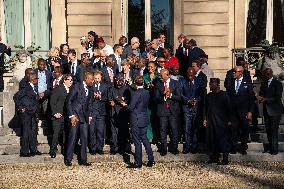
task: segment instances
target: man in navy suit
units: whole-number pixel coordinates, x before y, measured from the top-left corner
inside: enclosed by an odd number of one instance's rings
[[[75,49],[70,49],[68,52],[68,56],[69,60],[68,67],[66,70],[64,68],[64,74],[68,73],[72,74],[73,80],[75,84],[76,82],[76,77],[77,71],[79,67],[78,67],[81,63],[81,61],[77,59],[76,53]]]
[[[202,80],[199,80],[195,78],[195,72],[193,68],[189,67],[187,70],[187,78],[182,80],[181,85],[182,106],[184,122],[184,135],[185,141],[183,149],[183,153],[186,154],[190,152],[190,149],[194,151],[197,147],[197,140],[195,122],[196,115],[200,104],[201,100],[203,100],[203,87]]]
[[[90,98],[93,93],[91,88],[94,82],[94,75],[90,72],[86,72],[84,75],[84,81],[76,84],[70,92],[69,97],[67,101],[67,109],[69,117],[71,120],[71,127],[69,132],[67,150],[65,155],[64,162],[66,166],[71,166],[72,164],[71,162],[73,158],[74,147],[77,140],[76,136],[79,132],[81,147],[80,145],[79,159],[79,165],[89,166],[91,164],[87,162],[87,149],[86,151],[88,141],[89,113],[89,104]]]
[[[197,44],[195,40],[193,39],[192,38],[189,42],[190,48],[188,56],[188,67],[191,67],[192,65],[193,60],[197,60],[200,59],[201,55],[206,53],[201,49],[202,48],[197,47]]]
[[[183,75],[181,76],[186,77],[187,75],[188,61],[189,49],[190,48],[189,39],[185,38],[183,42],[183,46],[178,48],[176,51],[176,55],[175,55],[178,59],[179,65],[180,75]]]
[[[19,90],[20,90],[24,88],[29,85],[29,75],[34,74],[35,74],[35,72],[32,68],[28,68],[25,70],[25,74],[24,79],[23,77],[19,83]]]
[[[273,77],[273,73],[272,69],[268,68],[264,70],[263,74],[265,81],[261,84],[260,93],[258,99],[259,101],[263,103],[263,112],[267,136],[269,143],[269,149],[267,149],[267,151],[269,150],[270,154],[274,155],[278,154],[278,132],[279,124],[281,119],[281,115],[283,112],[283,105],[281,99],[282,97],[283,87],[281,82]]]
[[[252,88],[252,84],[244,79],[243,74],[244,68],[241,66],[235,66],[235,79],[230,81],[228,84],[227,92],[230,98],[231,106],[231,123],[232,121],[231,129],[232,139],[231,137],[232,146],[231,153],[236,153],[237,147],[238,135],[240,131],[240,138],[241,142],[240,153],[244,155],[248,153],[246,151],[248,147],[247,145],[249,132],[249,122],[252,118],[252,114],[254,106],[254,94]]]
[[[180,111],[181,92],[179,87],[179,83],[177,81],[170,79],[169,71],[166,69],[162,69],[160,73],[163,82],[157,82],[155,89],[155,100],[157,104],[157,114],[159,118],[160,122],[161,148],[161,155],[164,156],[167,154],[167,129],[169,125],[172,132],[172,149],[169,151],[174,154],[179,154],[178,147],[178,127]]]
[[[101,72],[102,72],[103,77],[102,79],[103,83],[108,84],[110,86],[112,85],[114,81],[114,77],[119,73],[118,67],[115,64],[115,60],[111,57],[107,57],[106,62],[106,66],[102,68]]]
[[[108,85],[101,82],[102,80],[102,73],[99,71],[95,71],[94,74],[94,80],[95,82],[92,88],[94,93],[91,96],[91,100],[89,106],[90,112],[90,116],[89,120],[90,124],[90,144],[91,152],[89,152],[93,155],[97,153],[101,155],[103,154],[104,140],[104,134],[106,123],[106,119],[107,113],[106,104],[108,101]]]
[[[133,165],[129,165],[128,168],[141,168],[142,166],[142,147],[141,142],[144,146],[148,157],[148,162],[146,166],[151,167],[155,164],[154,159],[153,152],[151,148],[151,145],[147,137],[147,127],[149,123],[149,119],[147,111],[148,106],[150,98],[150,95],[148,91],[143,88],[144,81],[142,76],[137,76],[134,80],[136,87],[137,85],[137,91],[133,92],[131,100],[129,105],[128,105],[124,102],[122,102],[122,106],[127,107],[130,113],[130,125],[132,133],[132,139],[134,143],[135,149],[135,162]]]
[[[36,74],[32,74],[30,75],[29,76],[29,85],[28,85],[17,93],[16,101],[15,101],[17,109],[19,113],[22,124],[22,130],[21,143],[20,156],[23,157],[28,157],[36,155],[41,155],[41,154],[37,149],[37,124],[36,117],[38,110],[38,98],[37,93],[35,89],[35,85],[37,84],[38,80]]]

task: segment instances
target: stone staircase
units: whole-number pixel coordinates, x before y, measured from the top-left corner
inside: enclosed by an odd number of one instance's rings
[[[248,143],[248,154],[246,155],[236,154],[230,155],[231,161],[284,161],[284,124],[280,125],[279,132],[279,154],[275,156],[268,154],[264,154],[262,153],[264,149],[267,145],[267,141],[265,129],[264,125],[258,125],[262,130],[258,132],[250,134],[250,143]],[[20,149],[20,137],[15,134],[20,132],[20,129],[13,129],[15,130],[7,129],[0,129],[0,155],[7,155],[9,156],[14,155],[18,156]],[[151,145],[155,156],[158,161],[207,161],[207,156],[205,152],[202,152],[199,154],[188,154],[186,155],[180,154],[176,156],[170,154],[165,157],[161,157],[157,151],[156,145]],[[46,135],[46,128],[42,127],[39,127],[38,136],[38,149],[45,154],[43,157],[48,158],[49,147],[48,142],[48,138]],[[119,157],[115,157],[109,155],[109,147],[107,144],[104,149],[105,153],[104,157],[99,156],[95,158],[95,161],[118,161],[123,160]],[[182,151],[182,144],[179,144],[179,150]],[[62,159],[62,156],[56,157]],[[203,147],[201,145],[201,151],[203,151],[202,149]],[[132,146],[133,151],[135,146]],[[146,154],[144,153],[146,159]]]

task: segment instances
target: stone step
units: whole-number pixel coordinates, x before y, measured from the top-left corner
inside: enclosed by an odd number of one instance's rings
[[[265,133],[254,133],[250,134],[251,141],[256,142],[262,143],[266,143],[268,142],[267,138],[267,134]],[[284,142],[284,133],[279,133],[278,137],[278,141],[280,142]]]
[[[7,154],[19,154],[20,150],[20,144],[8,144],[2,145],[0,143],[0,155]],[[264,151],[264,147],[266,149],[268,148],[268,144],[266,143],[260,143],[250,142],[252,143],[248,143],[248,152],[256,152],[261,153]],[[49,145],[45,143],[42,143],[38,145],[38,149],[43,153],[48,154],[50,149]],[[199,147],[200,154],[201,153],[206,153],[206,148],[204,144],[200,144]],[[280,142],[278,148],[279,152],[284,152],[284,142]],[[110,147],[109,145],[105,145],[104,149],[105,153],[109,153],[110,149]],[[152,144],[152,150],[155,152],[159,151],[158,150],[157,146]],[[183,148],[183,146],[184,145],[180,144],[178,146],[179,151],[182,152]],[[134,152],[134,145],[132,145],[132,148]],[[143,152],[145,152],[144,148],[142,148],[143,150]],[[60,151],[60,145],[59,147],[59,153]]]
[[[40,156],[28,157],[21,157],[17,154],[12,155],[0,155],[0,164],[17,163],[58,163],[63,164],[64,160],[63,156],[59,153],[53,160],[48,154],[44,154]],[[246,155],[237,154],[229,155],[229,161],[234,162],[261,162],[259,161],[266,162],[282,162],[284,159],[284,153],[280,153],[276,155],[265,154],[257,152],[248,152],[248,154]],[[185,154],[187,155],[182,154],[174,155],[169,153],[165,156],[160,156],[160,154],[156,152],[153,152],[156,163],[163,162],[179,162],[183,161],[200,162],[204,162],[208,161],[208,155],[204,154]],[[122,162],[129,161],[133,163],[134,159],[133,155],[122,156],[120,155],[112,155],[108,154],[91,156],[93,155],[88,154],[88,161],[91,162],[101,163],[108,162]],[[147,156],[144,152],[142,158],[145,164],[147,160]],[[73,165],[78,165],[77,163],[76,156],[74,156]],[[216,165],[211,165],[214,166]]]
[[[265,125],[258,125],[258,129],[259,127],[260,129],[262,130],[257,132],[261,133],[266,133],[266,130]],[[284,133],[284,125],[279,125],[278,133],[279,132],[280,133]]]

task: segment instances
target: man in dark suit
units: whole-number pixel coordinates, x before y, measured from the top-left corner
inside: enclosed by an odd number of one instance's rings
[[[66,140],[64,136],[64,127],[66,128],[68,122],[68,118],[66,110],[66,99],[70,89],[73,83],[72,75],[71,74],[67,74],[63,76],[63,83],[56,87],[51,94],[50,99],[50,105],[52,117],[52,126],[53,130],[52,143],[50,149],[50,154],[51,158],[55,158],[56,156],[57,146],[60,140],[61,140],[61,148],[64,148],[65,140]]]
[[[115,62],[115,65],[119,66],[118,67],[119,72],[123,71],[122,70],[121,64],[122,60],[121,56],[123,51],[123,49],[121,45],[117,44],[115,44],[113,48],[114,52],[115,53],[108,56],[112,57]]]
[[[252,83],[251,76],[250,77],[250,72],[245,68],[246,62],[244,58],[242,57],[238,57],[236,61],[236,66],[242,66],[244,68],[243,75],[243,79],[247,82],[248,82]],[[224,87],[226,88],[227,91],[229,81],[232,80],[234,80],[235,68],[231,68],[233,69],[227,71],[224,83]]]
[[[89,58],[89,54],[87,53],[83,53],[85,54],[82,54],[81,60],[81,64],[78,66],[76,74],[76,82],[81,83],[83,82],[84,78],[84,77],[85,72],[90,72],[94,71],[93,66],[92,66],[90,61]]]
[[[254,106],[254,94],[252,88],[252,84],[244,79],[243,74],[244,68],[240,66],[235,66],[235,79],[229,81],[227,92],[230,98],[231,106],[231,123],[232,121],[231,130],[231,134],[232,146],[231,153],[236,153],[237,147],[238,135],[240,131],[240,136],[241,144],[240,153],[244,155],[248,153],[246,151],[248,147],[247,145],[249,132],[249,122],[252,118],[252,114]]]
[[[115,62],[112,57],[107,57],[106,62],[106,66],[101,70],[103,77],[103,83],[105,83],[109,85],[110,87],[113,83],[114,76],[116,76],[119,72],[118,68],[119,67],[115,66]]]
[[[125,81],[126,84],[131,85],[132,85],[132,80],[134,75],[137,74],[138,74],[135,69],[131,69],[131,67],[129,61],[125,60],[123,60],[121,64],[122,68],[122,72],[120,73],[123,73]]]
[[[206,54],[205,53],[201,48],[197,47],[197,44],[195,40],[193,39],[192,38],[189,42],[190,46],[190,48],[188,56],[188,67],[191,67],[192,65],[193,60],[199,60],[202,54]]]
[[[24,88],[29,85],[29,75],[34,74],[35,74],[35,71],[31,68],[27,68],[25,71],[25,75],[23,79],[21,79],[21,81],[19,83],[19,90],[23,89]]]
[[[177,81],[170,79],[169,71],[166,69],[162,69],[160,73],[163,82],[157,82],[155,89],[155,100],[157,104],[157,114],[160,120],[160,125],[161,145],[161,155],[164,156],[167,154],[167,131],[168,125],[171,129],[172,135],[172,149],[168,151],[174,154],[179,154],[178,147],[178,123],[180,111],[181,92],[179,87],[179,83]]]
[[[106,65],[107,53],[103,50],[99,50],[99,60],[97,60],[97,59],[94,55],[91,59],[91,63],[93,66],[94,70],[99,70],[101,71]]]
[[[38,98],[37,94],[35,90],[35,85],[37,84],[38,80],[36,74],[33,74],[29,75],[29,83],[26,87],[19,91],[17,95],[16,106],[19,113],[22,124],[22,130],[21,143],[20,156],[23,157],[28,157],[36,155],[42,155],[40,154],[42,153],[37,150],[37,123],[36,119],[38,110]]]
[[[56,89],[59,85],[63,83],[63,75],[62,71],[63,71],[61,67],[59,66],[58,66],[54,68],[53,74],[54,78],[52,80],[52,90]]]
[[[72,74],[73,80],[75,84],[76,80],[75,82],[76,76],[75,78],[78,68],[78,67],[81,63],[81,61],[77,59],[76,53],[75,49],[70,49],[68,52],[69,63],[68,64],[68,69],[66,72],[64,69],[64,74],[68,73]]]
[[[132,139],[134,143],[135,149],[135,162],[133,165],[129,165],[128,168],[141,168],[142,166],[142,147],[141,142],[144,146],[148,157],[148,162],[146,166],[151,167],[155,164],[154,159],[153,152],[151,148],[151,145],[147,137],[147,127],[149,123],[149,119],[147,111],[150,98],[150,94],[147,90],[143,88],[144,80],[143,82],[143,77],[139,75],[134,80],[134,82],[137,87],[137,89],[133,94],[131,98],[130,104],[128,105],[124,102],[122,102],[122,106],[127,107],[130,113],[130,125],[132,133]]]
[[[91,88],[94,82],[94,75],[90,72],[86,72],[84,75],[84,81],[76,84],[70,92],[67,102],[67,109],[69,117],[71,120],[71,127],[69,132],[67,150],[65,155],[64,162],[66,166],[71,166],[72,164],[71,162],[73,158],[74,147],[77,140],[77,136],[79,132],[79,134],[81,147],[80,145],[80,151],[78,157],[79,165],[89,166],[91,164],[87,162],[87,150],[89,122],[89,104],[90,98],[93,93],[92,88]]]
[[[131,46],[127,43],[127,38],[125,36],[121,36],[119,39],[119,45],[123,46],[122,47],[122,51],[123,49],[121,56],[121,60],[127,59],[128,56],[132,54],[132,50]]]
[[[196,74],[195,75],[196,80],[200,80],[202,84],[203,93],[201,94],[201,98],[200,102],[199,102],[194,125],[198,131],[197,130],[198,136],[198,141],[201,142],[205,142],[206,132],[205,127],[202,126],[203,118],[203,112],[204,98],[207,93],[207,88],[206,90],[208,79],[207,81],[207,77],[201,70],[202,62],[199,60],[193,60],[192,65],[193,69],[194,69]]]
[[[281,115],[283,112],[283,105],[281,99],[282,97],[283,87],[281,82],[273,77],[273,73],[272,69],[268,68],[263,71],[263,76],[265,80],[261,85],[260,92],[258,99],[259,101],[263,103],[263,112],[267,136],[269,143],[269,152],[273,155],[279,154],[278,153],[278,132],[279,124],[281,119]]]
[[[94,93],[91,97],[90,104],[89,103],[90,117],[90,144],[91,152],[89,152],[93,155],[97,153],[101,155],[103,154],[104,140],[104,138],[106,123],[107,110],[106,106],[108,101],[108,90],[109,86],[108,85],[101,82],[102,80],[102,73],[99,71],[95,71],[94,74],[94,84],[92,88],[93,88]]]
[[[157,58],[162,57],[163,57],[163,48],[159,46],[159,39],[153,39],[151,44],[152,48],[153,49],[155,53]]]
[[[176,51],[176,55],[175,55],[178,59],[179,65],[180,75],[184,76],[182,77],[187,77],[188,59],[189,50],[190,46],[189,41],[186,37],[183,42],[183,46],[178,48]]]
[[[182,106],[184,122],[184,137],[185,141],[183,149],[183,153],[186,154],[190,152],[190,150],[195,151],[196,151],[197,147],[197,139],[196,132],[197,128],[195,122],[196,116],[198,109],[203,107],[199,107],[199,105],[203,99],[203,85],[201,80],[195,79],[195,72],[193,68],[189,67],[187,71],[187,78],[182,80],[181,83],[181,88]]]
[[[4,82],[3,78],[4,70],[4,55],[7,54],[9,56],[11,56],[11,50],[10,46],[8,46],[1,42],[1,41],[2,40],[0,36],[0,91],[1,93],[4,89]]]

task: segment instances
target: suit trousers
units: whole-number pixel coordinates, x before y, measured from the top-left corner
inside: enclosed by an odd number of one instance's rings
[[[167,131],[168,127],[170,127],[172,132],[172,140],[171,138],[172,144],[172,149],[173,151],[177,150],[178,146],[178,117],[175,115],[170,115],[166,116],[160,116],[160,130],[161,142],[161,146],[163,151],[167,151]]]
[[[4,67],[0,67],[0,92],[3,92],[4,88],[4,81],[3,77],[4,71]]]
[[[37,151],[37,126],[36,115],[25,112],[24,113],[20,113],[20,116],[22,124],[22,131],[21,142],[21,146],[20,153],[25,154],[32,153]]]
[[[99,115],[97,116],[91,120],[90,129],[89,127],[90,134],[89,132],[90,140],[90,149],[94,152],[96,152],[96,150],[103,150],[104,143],[104,139],[105,123],[105,116],[101,116]]]
[[[78,160],[82,162],[86,162],[87,160],[87,150],[88,134],[89,124],[85,123],[82,123],[78,122],[75,126],[71,126],[70,130],[69,131],[68,141],[66,153],[65,158],[65,160],[71,161],[73,158],[73,156],[75,144],[77,141],[77,137],[79,132],[80,144],[80,154]]]
[[[197,126],[195,124],[196,112],[185,112],[184,115],[184,136],[185,142],[183,148],[185,151],[190,150],[190,147],[195,148],[197,147]]]
[[[154,161],[153,151],[152,150],[151,145],[147,137],[147,127],[148,126],[144,127],[133,126],[131,129],[132,133],[132,137],[135,148],[135,162],[138,166],[142,165],[142,143],[144,146],[148,157],[148,161]]]
[[[249,120],[245,117],[247,116],[241,116],[234,114],[233,116],[232,114],[231,123],[232,123],[231,128],[231,138],[232,148],[237,151],[237,147],[238,139],[240,139],[241,145],[241,151],[246,150],[247,150],[248,146],[247,146],[249,134]]]
[[[277,116],[265,116],[264,118],[265,124],[267,135],[267,136],[269,143],[269,148],[270,152],[278,152],[278,132],[279,124],[281,119],[281,115]]]
[[[65,139],[65,135],[63,134],[64,128],[64,119],[62,118],[60,119],[52,120],[52,126],[53,130],[52,141],[50,151],[54,151],[53,152],[57,151],[57,147],[58,143],[61,143],[62,148],[63,148]]]

